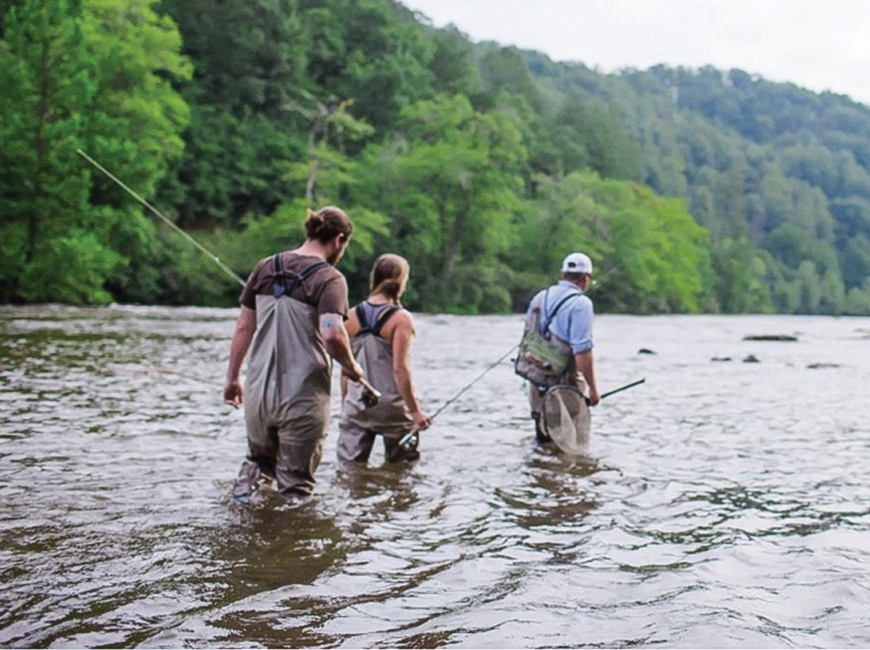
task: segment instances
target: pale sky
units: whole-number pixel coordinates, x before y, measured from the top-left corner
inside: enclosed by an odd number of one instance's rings
[[[697,68],[708,64],[725,71],[734,67],[776,82],[789,82],[817,92],[829,91],[845,95],[870,106],[870,0],[401,0],[404,5],[428,16],[437,28],[452,23],[473,41],[493,40],[502,44],[540,51],[557,61],[577,61],[605,73],[627,67],[643,69],[659,64]]]

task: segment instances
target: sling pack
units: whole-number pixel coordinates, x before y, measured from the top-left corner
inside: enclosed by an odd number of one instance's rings
[[[569,346],[564,342],[551,336],[549,327],[559,310],[569,299],[580,296],[580,292],[568,294],[559,302],[549,317],[545,325],[541,328],[541,303],[545,303],[549,289],[543,299],[533,306],[529,327],[524,331],[515,363],[515,373],[542,388],[548,388],[556,384],[568,367],[573,355]]]

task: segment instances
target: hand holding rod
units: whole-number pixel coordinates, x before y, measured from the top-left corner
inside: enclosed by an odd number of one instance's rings
[[[519,346],[515,345],[482,372],[470,382],[449,399],[430,416],[431,422],[445,409],[454,402],[481,379],[490,371],[498,365]],[[411,439],[419,434],[420,429],[415,429],[404,436],[399,442],[399,447],[407,444]]]
[[[364,391],[363,400],[367,407],[371,407],[377,405],[378,401],[382,397],[382,393],[373,387],[364,377],[360,377],[358,382],[362,387]]]
[[[640,379],[612,390],[600,395],[600,399],[604,399],[604,398],[628,389],[641,384],[645,383],[645,378]],[[402,446],[408,442],[420,432],[417,429],[407,434],[400,440],[399,445]],[[444,408],[443,407],[436,412],[436,416]],[[445,406],[454,400],[451,399]]]

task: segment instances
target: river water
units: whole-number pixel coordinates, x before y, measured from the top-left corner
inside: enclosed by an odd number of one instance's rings
[[[222,404],[221,386],[236,310],[117,307],[96,309],[44,306],[0,310],[0,647],[602,647],[870,647],[870,443],[870,381],[870,320],[811,317],[597,316],[596,359],[602,392],[644,377],[647,383],[606,398],[594,411],[589,457],[564,458],[535,450],[522,383],[506,359],[445,409],[422,440],[422,459],[409,468],[385,466],[379,449],[369,469],[347,473],[335,463],[335,421],[319,472],[315,498],[295,505],[272,495],[251,508],[233,503],[229,491],[245,452],[243,414]],[[415,379],[425,407],[433,412],[513,347],[521,331],[521,317],[420,316],[413,351]],[[796,335],[796,342],[746,341],[744,336]]]

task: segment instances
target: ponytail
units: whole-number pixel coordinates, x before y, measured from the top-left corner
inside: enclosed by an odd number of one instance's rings
[[[407,282],[409,271],[409,264],[403,257],[392,254],[383,254],[374,262],[370,276],[370,295],[381,294],[389,298],[398,304],[402,292]]]

